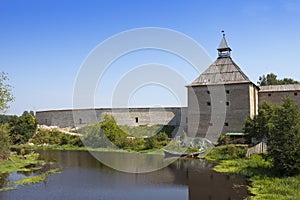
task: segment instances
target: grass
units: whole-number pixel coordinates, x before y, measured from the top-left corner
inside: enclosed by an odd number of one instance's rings
[[[232,160],[240,158],[243,158],[245,155],[248,147],[244,145],[223,145],[225,146],[220,146],[213,148],[205,158],[206,160],[215,162],[219,162],[223,160]]]
[[[76,151],[89,151],[108,152],[119,152],[136,153],[159,154],[163,151],[159,151],[161,150],[156,148],[152,149],[146,149],[140,150],[128,149],[108,148],[98,148],[80,147],[68,145],[47,145],[43,146],[31,145],[15,145],[11,148],[15,149],[19,149],[36,150],[57,150]]]
[[[218,162],[218,163],[214,168],[215,171],[228,174],[236,174],[244,176],[252,183],[247,187],[253,196],[248,197],[247,199],[260,200],[271,200],[275,199],[284,200],[288,199],[293,200],[300,199],[300,176],[286,177],[277,177],[273,169],[272,159],[268,158],[267,156],[262,154],[258,155],[254,155],[249,158],[245,158],[245,154],[241,154],[243,152],[245,153],[246,147],[229,145],[227,146],[220,146],[213,149],[206,157],[207,160]]]
[[[40,160],[38,160],[39,154],[35,153],[31,153],[24,156],[15,155],[11,155],[8,160],[2,161],[0,163],[0,174],[10,173],[16,171],[31,171],[31,169],[27,168],[27,166],[32,165],[41,164],[44,162]],[[40,168],[36,168],[34,169],[38,169]]]
[[[215,171],[230,174],[239,174],[244,176],[247,177],[259,176],[264,175],[271,175],[272,169],[272,161],[271,161],[267,159],[267,160],[261,155],[254,155],[248,159],[244,158],[240,158],[228,160],[223,160],[217,165],[214,168]]]
[[[175,126],[169,125],[154,125],[150,126],[146,125],[135,126],[119,125],[120,128],[128,134],[138,138],[142,138],[144,136],[153,136],[160,132],[164,132],[170,137],[172,134],[172,132],[175,128]]]
[[[300,199],[300,176],[298,175],[299,176],[289,177],[280,177],[282,178],[275,177],[254,177],[250,179],[251,181],[251,187],[249,187],[249,191],[253,194],[256,195],[251,198],[251,199],[258,200],[262,199],[271,200],[275,199],[278,200],[296,200]]]
[[[28,184],[37,183],[45,180],[48,176],[48,175],[53,174],[60,172],[60,169],[52,169],[54,170],[50,170],[40,175],[35,176],[31,177],[24,178],[24,179],[13,182],[17,185],[21,185]]]
[[[9,174],[13,172],[29,172],[38,171],[42,169],[44,164],[47,164],[43,161],[38,159],[40,154],[36,153],[31,153],[23,156],[19,155],[11,155],[8,160],[2,161],[0,163],[0,175],[3,174],[1,175]],[[0,188],[0,191],[4,191],[14,189],[16,189],[18,185],[36,183],[42,181],[43,181],[51,174],[56,173],[60,171],[60,169],[53,169],[42,173],[36,176],[28,177],[26,177],[20,180],[16,181],[12,182],[14,183],[9,182],[2,188]]]

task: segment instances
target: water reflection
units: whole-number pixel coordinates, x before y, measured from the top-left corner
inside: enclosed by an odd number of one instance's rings
[[[212,164],[207,163],[202,160],[181,159],[174,162],[169,166],[155,172],[136,174],[121,172],[108,167],[99,162],[87,152],[83,151],[41,151],[41,157],[48,161],[56,161],[58,165],[62,168],[62,173],[49,176],[45,182],[33,185],[28,185],[20,187],[18,189],[5,192],[0,192],[0,199],[23,199],[27,200],[38,199],[122,199],[144,200],[157,199],[187,200],[212,199],[243,199],[247,193],[245,188],[233,189],[233,184],[245,184],[244,180],[238,177],[232,177],[217,173],[211,170]],[[100,156],[110,156],[115,159],[118,158],[117,163],[125,168],[130,166],[131,154],[117,153],[102,153],[98,152]],[[148,157],[140,159],[151,159],[155,162],[164,162],[162,156],[152,155],[144,155]]]

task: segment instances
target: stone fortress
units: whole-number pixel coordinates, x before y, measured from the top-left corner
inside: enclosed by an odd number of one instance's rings
[[[112,114],[116,119],[118,124],[123,125],[135,126],[142,125],[171,125],[179,127],[187,132],[188,135],[205,137],[206,133],[216,135],[230,133],[242,133],[245,119],[249,116],[252,117],[256,115],[258,111],[258,107],[265,101],[280,104],[283,97],[289,96],[300,105],[300,84],[286,85],[258,86],[254,83],[245,75],[241,69],[231,58],[231,49],[228,45],[224,32],[218,49],[218,57],[197,79],[187,86],[188,103],[188,107],[147,108],[106,108],[67,110],[58,110],[36,111],[36,117],[40,125],[64,127],[76,127],[85,125],[102,120],[105,114]],[[73,112],[77,114],[73,118]],[[217,138],[209,138],[214,140]]]

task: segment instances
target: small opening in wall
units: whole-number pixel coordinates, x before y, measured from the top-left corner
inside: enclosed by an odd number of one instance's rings
[[[207,94],[210,94],[210,92],[211,91],[207,90]]]
[[[226,121],[224,124],[225,126],[229,126],[229,125]]]
[[[209,126],[213,126],[213,123],[209,123]]]
[[[207,105],[210,106],[211,106],[211,102],[207,102]]]
[[[83,119],[79,118],[79,124],[82,124],[82,120]]]
[[[230,91],[228,90],[226,90],[226,94],[230,94]]]
[[[297,96],[299,94],[296,92],[295,91],[294,96]]]
[[[135,117],[135,122],[138,123],[138,117]]]
[[[231,104],[228,102],[226,102],[226,106],[229,106]]]
[[[271,96],[270,92],[268,95],[269,96]]]

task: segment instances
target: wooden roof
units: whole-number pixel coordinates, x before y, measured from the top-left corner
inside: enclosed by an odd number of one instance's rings
[[[242,71],[237,64],[233,61],[231,57],[219,57],[216,61],[209,66],[196,80],[192,82],[189,86],[204,85],[209,85],[226,84],[247,83],[252,83],[249,79]]]
[[[258,87],[260,88],[260,92],[276,92],[293,91],[300,91],[300,84],[289,84],[285,85],[276,85],[262,86]]]

